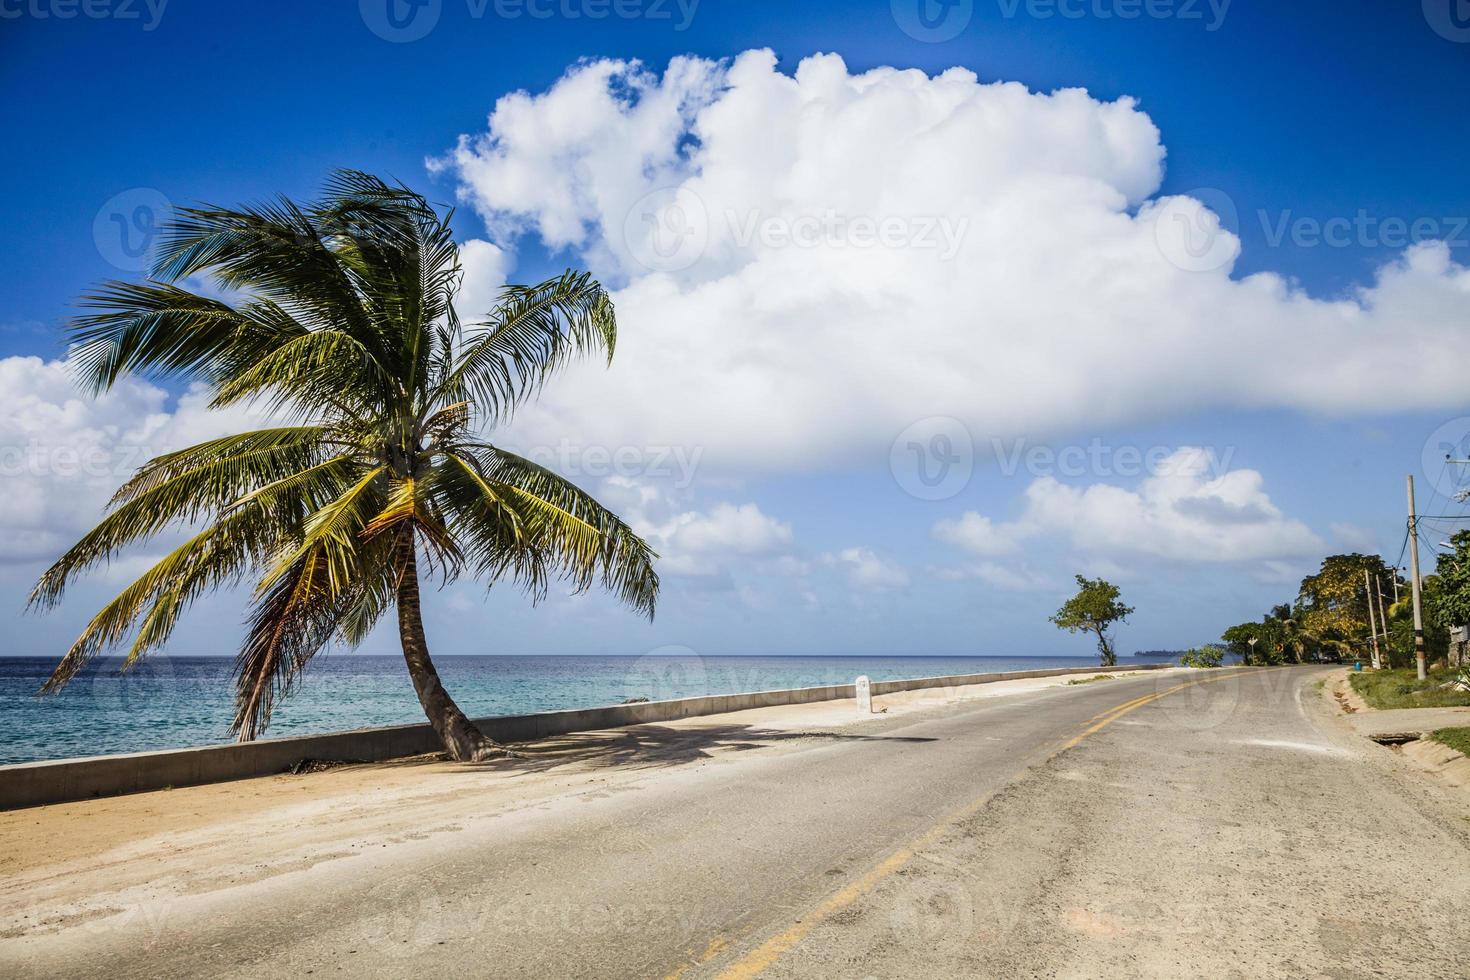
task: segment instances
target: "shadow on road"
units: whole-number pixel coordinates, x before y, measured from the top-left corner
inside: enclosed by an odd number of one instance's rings
[[[609,731],[572,733],[511,746],[514,757],[464,765],[461,771],[477,769],[517,775],[542,772],[574,764],[586,768],[620,768],[639,769],[668,768],[711,758],[718,753],[755,749],[786,741],[801,740],[828,742],[851,741],[875,741],[921,743],[937,741],[933,738],[869,735],[816,731],[787,731],[732,724],[692,728],[675,728],[657,725],[645,725]]]

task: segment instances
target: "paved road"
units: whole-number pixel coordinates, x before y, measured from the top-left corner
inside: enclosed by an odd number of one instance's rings
[[[1408,779],[1393,760],[1332,718],[1313,686],[1321,671],[1296,669],[1130,678],[946,707],[783,745],[722,754],[720,764],[680,765],[704,754],[677,751],[621,791],[588,794],[574,806],[532,806],[455,833],[439,833],[245,888],[217,890],[175,903],[146,923],[0,941],[0,975],[150,976],[284,975],[620,977],[665,976],[1199,976],[1466,977],[1470,963],[1470,823],[1440,791]]]

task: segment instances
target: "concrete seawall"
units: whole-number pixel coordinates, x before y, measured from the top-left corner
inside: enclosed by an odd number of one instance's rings
[[[440,746],[429,724],[418,724],[193,748],[17,764],[0,766],[0,809],[10,809],[283,773],[302,761],[376,762],[435,751]],[[502,742],[515,742],[570,733],[661,722],[766,707],[855,698],[854,684],[710,696],[474,720],[488,736]],[[954,687],[1011,680],[1098,672],[1099,667],[1051,669],[872,682],[873,696],[913,690]],[[1162,669],[1169,663],[1108,668],[1109,673]]]

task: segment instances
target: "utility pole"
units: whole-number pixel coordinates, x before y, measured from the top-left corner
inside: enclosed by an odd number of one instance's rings
[[[1408,522],[1408,536],[1411,559],[1411,581],[1413,616],[1414,641],[1417,679],[1422,680],[1427,678],[1425,643],[1424,641],[1422,607],[1422,591],[1418,548],[1417,544],[1418,534],[1413,477],[1411,473],[1407,478]]]
[[[1381,669],[1381,662],[1377,629],[1374,619],[1372,588],[1369,572],[1365,566],[1364,570],[1365,584],[1365,597],[1368,609],[1372,650],[1372,665],[1375,670]]]
[[[1377,592],[1379,625],[1382,629],[1385,655],[1390,651],[1388,626],[1383,603],[1383,592],[1381,588],[1381,581],[1375,574],[1374,579],[1375,592]]]

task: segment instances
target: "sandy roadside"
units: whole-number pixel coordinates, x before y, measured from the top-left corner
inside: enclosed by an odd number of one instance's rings
[[[257,881],[533,807],[559,806],[619,791],[640,780],[678,778],[703,766],[728,764],[736,753],[793,751],[818,734],[966,700],[1004,697],[1068,684],[1089,674],[907,692],[875,698],[875,715],[859,718],[851,701],[770,707],[653,725],[575,734],[519,746],[520,758],[469,767],[425,758],[343,767],[303,776],[276,776],[0,813],[0,938],[61,928],[147,905],[156,898],[201,893]],[[670,769],[666,764],[671,757],[693,764]]]

